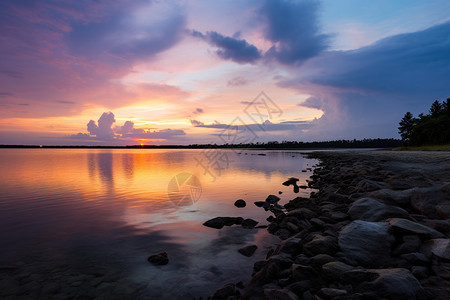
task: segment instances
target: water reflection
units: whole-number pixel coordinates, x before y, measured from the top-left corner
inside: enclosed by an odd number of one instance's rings
[[[6,275],[20,278],[22,271],[39,275],[38,286],[57,280],[70,296],[90,288],[96,276],[125,290],[132,290],[134,298],[142,293],[156,298],[205,297],[214,289],[231,280],[235,282],[249,278],[254,261],[262,259],[275,238],[262,229],[247,229],[237,226],[216,230],[202,226],[202,222],[217,216],[240,216],[254,219],[264,226],[268,214],[252,205],[253,201],[264,200],[268,195],[283,191],[281,204],[295,197],[291,187],[285,187],[280,184],[289,177],[298,177],[304,183],[310,174],[300,171],[316,162],[305,160],[300,154],[265,151],[266,156],[233,153],[233,163],[213,182],[196,164],[194,157],[201,151],[191,150],[141,150],[47,149],[1,149],[0,157],[2,190],[0,197],[0,229],[1,251],[0,264],[26,263],[22,269]],[[182,206],[175,205],[168,197],[168,185],[175,176],[186,172],[197,178],[201,187],[201,198]],[[147,264],[147,256],[161,251],[169,251],[170,263],[164,269]],[[236,249],[250,243],[258,244],[259,248],[252,258],[243,257]],[[72,286],[66,282],[71,275],[84,276],[79,286]],[[246,208],[236,208],[233,204],[240,197],[247,201]],[[112,296],[117,297],[115,289],[107,290]],[[308,191],[301,190],[298,195],[307,196]]]

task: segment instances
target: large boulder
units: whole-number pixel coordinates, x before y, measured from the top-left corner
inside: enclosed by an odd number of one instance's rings
[[[361,283],[361,284],[354,289],[358,292],[371,292],[382,298],[389,299],[423,299],[426,295],[424,290],[419,282],[407,269],[399,268],[394,268],[390,269],[384,269],[368,270],[366,271],[378,275],[377,278],[371,281]]]
[[[393,236],[388,231],[389,227],[388,223],[382,222],[369,222],[358,220],[352,222],[341,230],[338,241],[342,256],[351,264],[365,266],[382,266],[388,264],[391,260],[390,253],[392,244],[394,240]]]
[[[389,224],[393,232],[396,233],[405,235],[406,234],[414,234],[428,238],[439,238],[443,237],[443,234],[427,226],[405,219],[399,218],[394,218],[389,220]]]
[[[350,218],[354,220],[358,219],[368,221],[379,221],[394,217],[408,217],[408,212],[401,208],[395,206],[389,205],[382,203],[375,199],[371,198],[361,198],[353,203],[348,211]]]

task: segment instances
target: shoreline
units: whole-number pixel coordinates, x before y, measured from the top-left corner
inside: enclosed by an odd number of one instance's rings
[[[450,152],[349,151],[308,153],[308,158],[315,158],[321,161],[308,183],[309,187],[317,189],[309,198],[298,197],[286,203],[283,210],[271,209],[274,215],[269,217],[269,232],[281,238],[281,243],[272,247],[268,252],[265,260],[256,262],[250,282],[244,286],[230,283],[217,290],[209,299],[436,299],[450,299]]]

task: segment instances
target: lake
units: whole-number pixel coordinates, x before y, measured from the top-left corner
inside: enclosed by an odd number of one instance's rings
[[[279,195],[281,205],[298,196],[309,197],[310,189],[294,193],[292,188],[280,184],[290,177],[300,178],[299,185],[304,184],[312,173],[310,169],[318,162],[293,151],[121,149],[0,149],[0,278],[0,296],[28,296],[32,298],[67,298],[71,297],[117,299],[137,298],[142,299],[190,299],[201,296],[205,298],[223,284],[249,280],[254,262],[264,258],[269,248],[279,242],[278,238],[269,234],[265,228],[248,229],[237,225],[216,229],[202,226],[205,221],[218,216],[237,216],[254,219],[261,225],[268,225],[266,218],[271,214],[254,205],[253,201],[264,201],[269,194]],[[154,266],[147,261],[148,256],[163,251],[168,252],[170,263],[163,266]],[[244,257],[236,250],[250,244],[255,244],[259,247],[252,257]],[[247,201],[247,207],[238,208],[233,205],[238,198]]]

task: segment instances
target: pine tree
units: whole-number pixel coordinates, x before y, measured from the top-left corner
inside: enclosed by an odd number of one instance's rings
[[[429,111],[432,117],[436,117],[440,115],[442,112],[442,106],[438,100],[437,100],[433,102],[431,106],[430,111]]]
[[[400,136],[401,134],[402,141],[404,144],[408,144],[410,139],[412,130],[414,126],[415,120],[411,112],[407,112],[399,123],[400,126],[398,127],[399,131]]]

